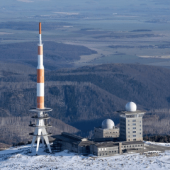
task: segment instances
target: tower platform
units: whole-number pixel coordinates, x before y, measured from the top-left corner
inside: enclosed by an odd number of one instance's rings
[[[33,127],[46,127],[44,128],[48,127],[52,127],[53,126],[49,124],[42,126],[40,126],[35,124],[31,124],[28,126]]]
[[[32,108],[28,111],[33,112],[51,112],[53,110],[50,108],[46,108],[42,109],[36,108]]]
[[[45,115],[40,117],[36,115],[31,117],[31,118],[38,119],[50,119],[50,117]]]

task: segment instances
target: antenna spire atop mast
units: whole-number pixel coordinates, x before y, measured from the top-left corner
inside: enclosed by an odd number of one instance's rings
[[[41,32],[41,22],[39,22],[39,45],[42,45],[42,41]]]
[[[41,34],[41,22],[39,22],[39,34]]]

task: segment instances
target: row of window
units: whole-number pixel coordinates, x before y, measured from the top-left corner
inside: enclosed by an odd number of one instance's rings
[[[133,133],[136,133],[136,131],[133,131]],[[141,133],[142,132],[138,133],[141,134]],[[129,131],[128,133],[130,133]]]
[[[128,139],[129,138],[132,136],[128,135]],[[133,135],[133,137],[136,137],[136,135]]]
[[[126,115],[127,118],[132,118],[139,117],[143,117],[143,114],[138,114],[140,115]]]
[[[127,148],[130,147],[128,148],[135,147],[139,147],[144,145],[124,145],[126,146],[122,146],[122,148]]]
[[[117,131],[115,132],[110,132],[110,134],[113,133],[117,133]],[[109,132],[104,133],[107,134],[109,134]]]
[[[107,150],[107,148],[99,148],[98,150],[100,151],[106,151]],[[111,153],[111,151],[109,151]],[[113,152],[113,151],[112,151]],[[115,152],[116,152],[116,151]]]
[[[109,153],[116,153],[116,151],[109,151]]]
[[[132,122],[136,122],[136,120],[132,120]],[[127,121],[130,122],[130,120]]]
[[[136,135],[133,135],[133,137],[136,137]],[[140,133],[139,133],[140,135],[142,134]],[[127,136],[130,137],[130,135]]]
[[[129,124],[128,122],[128,126],[132,126],[130,125],[136,126],[136,125],[141,127],[141,124],[137,124],[135,123]],[[126,126],[127,125],[123,124],[120,123],[121,128],[126,127]]]
[[[127,118],[131,118],[138,117],[136,115],[126,115]]]
[[[98,155],[102,156],[103,155],[107,155],[107,153],[101,153]],[[116,151],[111,151],[113,152],[110,151],[109,153],[114,153],[115,155]]]
[[[139,133],[139,131],[141,135],[141,129],[137,131],[128,131],[128,133],[133,133],[131,132],[135,133]],[[126,133],[126,130],[122,129],[121,128],[120,133]],[[129,129],[128,128],[128,130],[129,130]]]
[[[136,139],[133,139],[133,141],[136,141]],[[130,139],[127,140],[130,141]]]
[[[133,127],[133,129],[136,129],[136,127]],[[127,129],[130,130],[130,128]],[[140,128],[140,130],[141,130],[141,129]]]
[[[99,151],[103,151],[107,149],[105,148],[99,148]]]
[[[131,124],[134,126],[136,126],[136,123]],[[130,124],[127,125],[130,126]],[[140,126],[141,128],[141,125]]]
[[[136,130],[136,127],[133,127],[134,130]],[[130,128],[127,129],[130,130]],[[140,131],[142,130],[140,129],[139,129]]]
[[[132,120],[132,122],[136,122],[136,120]],[[130,120],[127,121],[130,122]],[[141,123],[141,121],[138,122]]]

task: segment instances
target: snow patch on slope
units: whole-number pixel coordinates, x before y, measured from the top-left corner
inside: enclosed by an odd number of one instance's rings
[[[145,144],[150,145],[155,145],[167,147],[170,147],[170,143],[163,143],[155,142],[145,141]]]

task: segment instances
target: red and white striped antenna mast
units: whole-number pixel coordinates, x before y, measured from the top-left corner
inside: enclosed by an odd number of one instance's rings
[[[48,124],[46,120],[50,118],[47,113],[48,112],[52,111],[52,109],[44,107],[44,74],[43,55],[43,47],[41,33],[41,21],[39,24],[39,36],[38,53],[38,57],[37,76],[37,107],[35,108],[31,108],[30,111],[32,112],[36,112],[37,114],[38,115],[31,117],[35,119],[36,119],[36,124],[29,123],[31,124],[29,126],[35,127],[35,129],[34,133],[30,133],[30,135],[33,135],[33,137],[31,145],[31,152],[33,151],[33,147],[35,143],[36,139],[37,140],[36,153],[37,155],[38,152],[40,140],[41,139],[44,147],[44,139],[45,141],[50,153],[51,153],[51,150],[48,137],[49,136],[52,134],[47,133],[46,129],[47,127],[51,127],[52,126]]]

